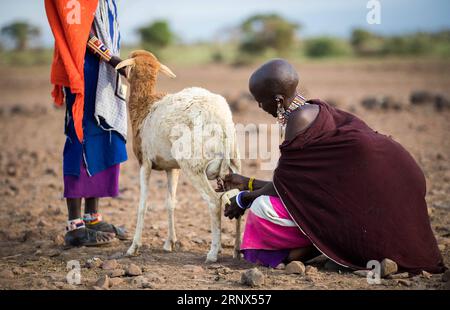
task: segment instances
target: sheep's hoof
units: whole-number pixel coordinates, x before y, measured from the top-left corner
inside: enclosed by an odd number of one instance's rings
[[[165,242],[163,247],[164,251],[169,252],[176,251],[180,249],[181,247],[181,243],[178,241],[176,241],[168,239]]]
[[[217,258],[217,253],[208,253],[207,257],[205,261],[205,263],[209,264],[210,263],[216,263],[218,259]]]
[[[139,247],[133,246],[131,246],[126,253],[127,258],[128,257],[132,257],[140,255],[139,254]]]

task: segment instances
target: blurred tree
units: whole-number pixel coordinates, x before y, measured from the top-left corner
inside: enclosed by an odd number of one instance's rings
[[[16,50],[23,51],[27,49],[31,36],[37,36],[41,33],[39,28],[22,21],[17,21],[5,26],[1,30],[2,34],[7,36],[11,38],[15,42]]]
[[[239,50],[245,53],[252,54],[262,54],[268,48],[272,48],[282,55],[287,52],[293,45],[295,41],[295,33],[299,26],[299,25],[288,21],[276,14],[268,14],[264,15],[255,15],[250,17],[241,24],[240,28],[242,36],[239,46]]]
[[[353,29],[350,42],[356,54],[363,55],[372,55],[381,53],[383,49],[383,43],[384,43],[382,38],[370,32],[363,29]]]
[[[158,20],[146,26],[138,29],[138,31],[141,37],[141,41],[144,46],[149,46],[149,47],[158,49],[166,47],[172,43],[174,39],[174,34],[171,30],[169,25],[167,21],[163,20]]]

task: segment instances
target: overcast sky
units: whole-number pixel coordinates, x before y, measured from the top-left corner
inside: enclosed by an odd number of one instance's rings
[[[117,0],[119,8],[119,19],[124,43],[134,43],[138,40],[135,29],[156,19],[168,19],[173,29],[183,41],[189,42],[212,39],[226,29],[236,25],[248,16],[257,13],[276,12],[293,21],[303,25],[301,33],[304,37],[319,35],[333,35],[347,38],[352,28],[357,27],[363,27],[382,34],[400,34],[418,31],[432,31],[450,28],[450,0],[381,0],[381,25],[369,25],[366,21],[366,15],[368,11],[366,7],[368,0],[224,0],[220,1],[208,0]],[[46,45],[52,45],[53,39],[47,21],[44,8],[44,0],[0,0],[0,27],[16,19],[26,20],[42,28],[42,33],[40,42]]]

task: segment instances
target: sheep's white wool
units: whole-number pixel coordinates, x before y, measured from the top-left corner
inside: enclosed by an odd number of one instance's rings
[[[142,124],[141,135],[143,157],[152,161],[157,168],[164,170],[178,168],[180,161],[185,161],[194,173],[203,173],[210,162],[216,159],[212,166],[230,166],[229,159],[239,157],[235,148],[236,143],[231,111],[225,98],[201,88],[194,87],[184,89],[177,93],[167,95],[153,104],[149,114]],[[223,174],[218,171],[216,177]],[[231,167],[237,170],[240,167]],[[184,147],[181,151],[180,146]]]
[[[234,125],[231,112],[225,98],[201,88],[194,87],[185,89],[177,93],[168,95],[153,103],[148,114],[141,125],[140,132],[142,157],[141,178],[141,195],[137,223],[134,240],[127,253],[131,255],[136,254],[141,243],[143,224],[145,215],[148,180],[152,169],[166,171],[168,179],[168,193],[166,204],[168,215],[168,237],[164,245],[165,251],[172,251],[177,243],[174,222],[174,210],[176,203],[176,188],[179,170],[188,178],[208,205],[211,218],[211,229],[212,237],[211,248],[207,255],[207,262],[215,262],[221,247],[221,207],[219,195],[215,191],[208,180],[222,178],[231,171],[240,172],[240,161]],[[239,257],[240,241],[240,219],[236,223],[236,235],[234,257]]]

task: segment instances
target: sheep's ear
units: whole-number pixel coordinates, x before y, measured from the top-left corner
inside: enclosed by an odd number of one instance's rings
[[[163,73],[170,77],[171,78],[175,78],[176,76],[168,67],[162,64],[160,64],[160,68],[159,70]]]

